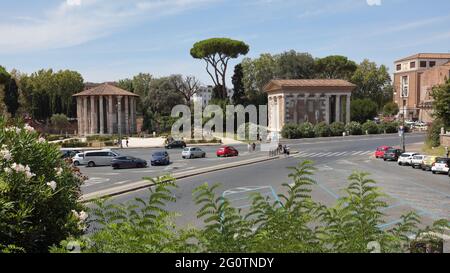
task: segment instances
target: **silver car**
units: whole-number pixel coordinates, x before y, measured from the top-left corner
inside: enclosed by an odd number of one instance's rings
[[[76,166],[83,165],[84,163],[84,153],[77,153],[72,159],[73,165]]]
[[[84,157],[83,164],[87,165],[88,167],[103,166],[110,166],[111,164],[112,159],[113,159],[118,156],[119,156],[119,154],[110,150],[99,150],[97,151],[92,151],[86,152],[84,153]]]
[[[206,153],[204,151],[197,147],[186,147],[182,152],[182,157],[183,159],[190,158],[188,159],[197,158],[204,158],[206,157]]]

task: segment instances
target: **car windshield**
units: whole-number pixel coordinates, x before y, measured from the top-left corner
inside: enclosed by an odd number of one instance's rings
[[[187,151],[185,152],[190,151],[190,148],[184,148],[183,152],[184,151]]]
[[[436,160],[436,163],[443,163],[441,164],[447,163],[448,160],[446,159],[440,159]]]
[[[157,152],[153,154],[153,156],[160,157],[165,155],[165,153],[163,152]]]
[[[413,159],[418,159],[419,160],[423,158],[422,156],[414,156]]]

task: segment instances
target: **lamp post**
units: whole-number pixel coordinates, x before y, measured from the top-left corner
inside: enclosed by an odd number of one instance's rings
[[[406,153],[405,142],[405,123],[406,109],[405,100],[403,100],[403,113],[402,122],[401,139],[401,145],[404,153],[405,151]]]

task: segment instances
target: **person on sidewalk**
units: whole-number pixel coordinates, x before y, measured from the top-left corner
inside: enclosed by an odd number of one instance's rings
[[[254,152],[256,151],[256,143],[253,143],[252,146],[253,153]]]
[[[129,140],[127,136],[126,141],[126,146],[128,149],[129,144]]]

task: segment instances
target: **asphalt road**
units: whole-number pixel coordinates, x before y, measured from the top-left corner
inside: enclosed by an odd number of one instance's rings
[[[192,190],[205,182],[211,184],[220,183],[221,187],[217,193],[227,196],[232,201],[233,205],[245,211],[250,206],[249,194],[256,192],[263,194],[274,200],[278,198],[276,194],[284,192],[283,183],[292,183],[288,177],[289,172],[288,167],[296,166],[301,160],[313,160],[317,169],[314,178],[318,184],[313,186],[312,196],[316,200],[331,207],[342,193],[342,189],[347,183],[348,176],[354,171],[363,171],[371,173],[371,178],[375,179],[383,192],[389,196],[386,200],[390,206],[385,210],[387,224],[383,227],[388,227],[396,223],[399,219],[401,214],[413,210],[422,216],[424,223],[429,224],[435,219],[444,218],[450,219],[450,179],[444,175],[433,175],[429,172],[414,170],[410,167],[400,167],[394,162],[385,162],[372,157],[374,149],[381,145],[397,145],[399,141],[398,136],[394,135],[379,136],[369,136],[323,139],[298,140],[290,142],[290,148],[300,153],[287,158],[219,171],[177,180],[178,187],[173,193],[177,198],[177,202],[169,205],[169,209],[182,214],[177,219],[176,223],[183,226],[190,225],[201,225],[201,221],[196,218],[197,207],[192,200]],[[113,202],[122,203],[132,200],[136,197],[144,198],[148,197],[148,190],[140,190],[114,197]],[[424,140],[424,134],[407,135],[407,143],[416,143]],[[218,163],[211,160],[208,164],[214,164]],[[255,155],[245,155],[250,157]],[[240,160],[236,158],[230,160]]]

